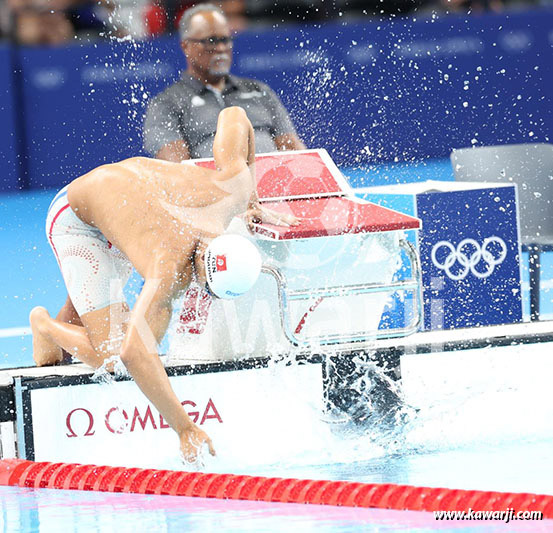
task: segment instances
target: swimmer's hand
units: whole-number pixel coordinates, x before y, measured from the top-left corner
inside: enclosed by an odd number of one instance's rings
[[[300,219],[291,214],[274,211],[257,204],[251,207],[246,211],[245,216],[246,223],[251,232],[252,231],[254,224],[266,223],[281,226],[296,226],[300,224]]]
[[[198,464],[201,460],[201,451],[205,443],[207,445],[210,455],[215,456],[216,453],[211,440],[206,433],[195,425],[192,425],[192,427],[183,432],[179,437],[180,439],[180,447],[183,459],[187,464]]]

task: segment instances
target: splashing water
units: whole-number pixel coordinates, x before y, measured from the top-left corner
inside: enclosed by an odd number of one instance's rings
[[[96,369],[91,378],[92,380],[102,384],[111,384],[115,382],[115,378],[130,377],[130,374],[121,360],[120,356],[115,355],[105,359],[102,365]],[[113,372],[113,375],[110,373]]]
[[[367,353],[361,352],[352,356],[352,379],[338,392],[343,405],[322,411],[299,392],[282,383],[283,394],[292,395],[309,414],[309,427],[290,427],[283,433],[281,442],[268,445],[262,453],[267,465],[298,466],[359,462],[399,454],[403,456],[416,455],[456,449],[478,449],[539,441],[553,437],[550,421],[553,414],[553,403],[545,400],[544,391],[549,390],[547,377],[536,376],[534,369],[539,367],[549,376],[553,364],[547,356],[548,346],[544,344],[540,349],[517,346],[471,350],[460,352],[405,356],[403,381],[394,380],[389,368],[379,366]],[[271,366],[296,364],[295,354],[291,353],[279,361],[272,361]],[[299,441],[293,437],[296,432],[310,436]],[[230,466],[223,461],[216,465],[220,471]],[[323,357],[332,364],[333,353],[326,353]]]

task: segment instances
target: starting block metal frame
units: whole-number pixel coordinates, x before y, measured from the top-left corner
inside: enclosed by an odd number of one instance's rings
[[[357,342],[368,342],[367,335],[332,334],[318,336],[309,340],[301,340],[295,333],[291,323],[289,302],[299,300],[311,300],[315,298],[329,298],[347,295],[357,295],[377,293],[387,293],[401,290],[411,292],[414,297],[416,312],[406,326],[379,330],[370,339],[385,339],[406,336],[414,333],[418,330],[423,318],[422,297],[422,276],[420,262],[414,245],[403,238],[399,241],[400,248],[405,251],[411,263],[413,274],[410,279],[385,284],[379,283],[371,283],[353,284],[346,287],[338,286],[309,290],[288,290],[286,279],[280,270],[268,265],[262,266],[262,271],[270,275],[275,279],[278,288],[280,321],[282,329],[290,343],[297,347],[306,347],[315,342],[321,345],[346,344]]]
[[[273,276],[278,286],[280,322],[286,337],[293,346],[332,345],[406,336],[416,332],[423,320],[422,291],[422,271],[416,248],[402,235],[398,240],[399,249],[404,251],[411,265],[412,274],[409,279],[385,283],[369,282],[302,289],[288,289],[286,277],[280,270],[266,264],[263,271]],[[275,241],[284,241],[294,239],[314,239],[323,237],[386,232],[421,228],[419,220],[359,199],[355,196],[353,191],[325,150],[308,150],[297,154],[304,157],[313,158],[313,164],[318,158],[323,165],[318,181],[315,176],[303,175],[308,164],[298,170],[298,175],[294,175],[295,168],[285,162],[280,164],[290,171],[279,183],[289,182],[290,195],[279,197],[279,203],[274,202],[273,185],[261,175],[258,179],[260,184],[268,182],[268,190],[262,190],[261,202],[269,208],[277,211],[303,215],[300,226],[283,227],[267,224],[258,224],[254,226],[257,233]],[[308,340],[300,339],[292,326],[290,303],[296,301],[308,301],[380,293],[393,293],[397,291],[409,292],[413,295],[415,312],[405,326],[360,333],[331,333],[312,336]],[[286,156],[275,154],[268,156],[281,159]]]

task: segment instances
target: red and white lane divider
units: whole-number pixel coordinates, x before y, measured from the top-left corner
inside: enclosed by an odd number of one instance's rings
[[[14,459],[0,461],[0,485],[40,488],[49,488],[149,494],[291,503],[305,503],[357,507],[423,511],[504,511],[510,508],[520,511],[540,511],[544,518],[553,518],[553,496],[527,493],[512,493],[420,487],[390,484],[376,484],[341,481],[309,480],[226,474],[193,473],[177,471],[56,463],[39,462]]]

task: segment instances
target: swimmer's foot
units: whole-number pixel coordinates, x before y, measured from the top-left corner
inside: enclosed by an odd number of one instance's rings
[[[29,319],[33,337],[33,357],[37,366],[43,366],[52,365],[62,362],[63,356],[61,348],[48,338],[46,331],[47,322],[52,320],[45,308],[41,307],[35,307],[29,315]]]

